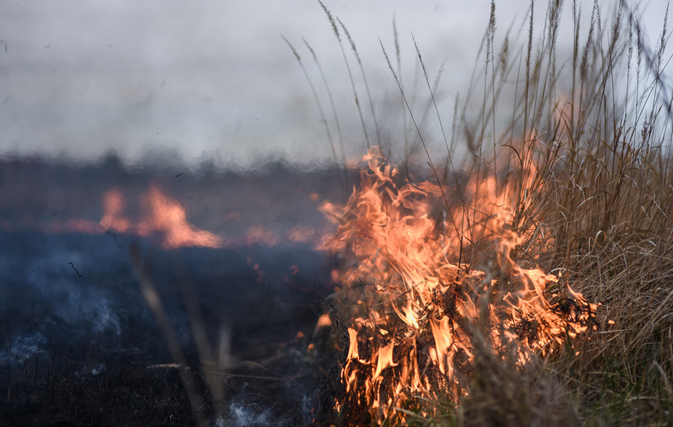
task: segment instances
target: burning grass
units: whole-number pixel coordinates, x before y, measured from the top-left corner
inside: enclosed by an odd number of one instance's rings
[[[551,2],[544,15],[545,32],[539,45],[533,41],[534,1],[524,22],[529,39],[518,55],[512,53],[517,40],[508,32],[499,51],[495,47],[496,16],[494,3],[478,59],[484,59],[483,83],[476,72],[461,112],[457,103],[451,135],[447,137],[428,73],[417,47],[419,74],[424,75],[446,149],[445,162],[430,153],[431,137],[421,125],[402,85],[399,60],[396,72],[385,50],[384,55],[401,94],[403,124],[410,120],[417,132],[415,140],[404,141],[404,157],[399,168],[392,163],[388,152],[371,143],[353,79],[352,84],[367,150],[355,188],[343,205],[324,200],[320,209],[339,227],[334,237],[322,238],[319,230],[295,224],[285,235],[292,242],[322,241],[321,248],[334,254],[342,264],[331,273],[335,291],[323,299],[332,317],[321,316],[312,336],[307,323],[318,317],[309,312],[292,344],[276,343],[281,326],[276,318],[266,318],[259,340],[242,345],[257,357],[268,352],[267,364],[243,364],[234,370],[211,345],[198,302],[185,283],[180,286],[193,327],[196,364],[186,356],[168,322],[150,274],[152,264],[136,249],[130,252],[143,294],[168,341],[177,370],[159,374],[142,369],[141,384],[160,391],[126,401],[118,396],[135,393],[126,375],[109,374],[118,384],[113,402],[143,415],[139,422],[151,422],[136,406],[152,401],[158,406],[156,422],[171,423],[170,413],[180,413],[179,421],[199,425],[229,421],[243,425],[270,423],[268,410],[244,411],[226,391],[225,377],[246,389],[248,380],[284,407],[304,399],[286,424],[507,426],[664,425],[673,423],[673,186],[671,177],[673,120],[669,90],[664,80],[666,28],[654,50],[645,47],[637,16],[621,1],[605,21],[597,5],[592,11],[588,31],[580,38],[580,9],[572,2],[574,45],[571,60],[562,64],[555,56],[562,2]],[[181,205],[152,186],[140,203],[148,215],[139,222],[125,216],[123,194],[113,189],[104,200],[105,213],[100,223],[75,221],[60,228],[95,234],[108,230],[142,236],[161,235],[164,250],[185,246],[228,247],[234,242],[191,225]],[[34,377],[31,390],[20,392],[22,411],[33,410],[31,396],[54,396],[55,405],[69,405],[72,390],[96,392],[94,402],[108,400],[108,390],[98,382],[63,380],[50,390],[38,376],[37,360],[33,377],[25,374],[20,386]],[[260,224],[249,228],[240,242],[275,247],[280,238]],[[314,91],[344,188],[350,177],[342,147],[339,154],[318,97]],[[324,7],[339,43],[344,30],[365,81],[363,63],[345,26]],[[382,139],[372,100],[365,83],[378,143]],[[424,172],[415,162],[415,153],[426,152],[429,168]],[[329,371],[324,358],[334,347],[340,355]],[[295,380],[310,375],[312,390],[305,393]],[[296,375],[268,375],[269,365],[285,372],[298,367]],[[260,285],[267,282],[259,266],[248,259]],[[462,164],[455,165],[457,141],[465,146]],[[8,400],[10,412],[15,402],[8,373]],[[98,422],[92,408],[86,408],[87,421]],[[297,308],[285,309],[295,321],[300,317]],[[299,274],[299,266],[290,263],[288,275]],[[335,112],[339,147],[343,143]],[[477,98],[478,113],[471,113]]]
[[[380,153],[372,152],[365,157],[370,169],[362,174],[360,187],[342,208],[324,204],[325,212],[340,224],[337,234],[324,244],[324,248],[343,255],[345,262],[338,299],[352,321],[347,330],[349,338],[348,352],[341,376],[346,392],[336,405],[346,408],[346,413],[369,413],[372,418],[407,418],[395,408],[415,407],[421,399],[435,400],[448,396],[455,400],[467,394],[469,386],[466,381],[474,372],[475,354],[472,341],[475,333],[482,333],[497,353],[517,342],[516,363],[523,366],[534,354],[548,355],[556,353],[597,326],[595,318],[596,307],[558,278],[536,267],[526,268],[512,258],[514,249],[537,239],[532,232],[523,236],[510,228],[515,215],[512,201],[497,195],[495,177],[478,181],[471,178],[461,196],[465,202],[451,209],[443,199],[458,199],[458,195],[429,182],[414,184],[400,177],[399,171],[387,164]],[[549,247],[543,240],[537,244]]]
[[[622,1],[604,21],[597,5],[592,10],[589,29],[580,40],[580,8],[572,1],[574,44],[572,60],[561,67],[555,55],[562,2],[551,2],[545,14],[545,34],[539,46],[533,40],[534,2],[527,17],[528,43],[519,55],[513,55],[509,31],[499,53],[494,46],[495,4],[480,52],[485,58],[483,86],[471,85],[462,115],[455,113],[453,129],[464,129],[447,138],[442,128],[448,156],[441,164],[428,153],[429,136],[417,125],[417,144],[426,154],[430,172],[412,174],[408,157],[398,170],[376,146],[364,156],[360,183],[344,205],[324,203],[322,209],[339,227],[337,234],[322,246],[340,257],[339,285],[328,301],[337,315],[334,331],[342,336],[342,354],[334,397],[334,420],[345,425],[542,425],[663,425],[673,420],[673,322],[673,198],[671,145],[673,125],[668,87],[664,83],[666,25],[654,50],[645,47],[637,15]],[[406,114],[416,123],[402,84],[384,49],[384,55],[400,91]],[[463,138],[467,153],[460,168],[453,165],[454,141]],[[469,100],[483,96],[477,116],[469,120]],[[495,116],[505,109],[512,119],[503,127]],[[419,50],[419,61],[434,103],[434,94]],[[508,81],[517,82],[509,101],[501,95],[512,88]]]

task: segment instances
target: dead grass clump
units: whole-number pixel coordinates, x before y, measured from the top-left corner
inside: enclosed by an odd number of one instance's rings
[[[481,426],[524,426],[563,427],[581,426],[582,422],[573,397],[568,389],[556,375],[546,366],[544,361],[538,358],[534,358],[523,366],[517,366],[516,359],[506,356],[502,358],[495,355],[493,350],[483,343],[475,346],[477,357],[468,398],[462,404],[458,424],[464,427]]]

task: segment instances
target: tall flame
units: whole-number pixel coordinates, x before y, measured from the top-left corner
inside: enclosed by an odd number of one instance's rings
[[[513,189],[498,184],[495,175],[473,176],[461,192],[426,181],[416,185],[403,178],[396,169],[386,162],[378,149],[373,149],[363,158],[369,169],[362,172],[361,183],[343,207],[324,202],[320,209],[339,226],[336,235],[325,241],[322,248],[342,255],[346,265],[340,275],[343,288],[336,296],[350,301],[352,323],[348,329],[349,347],[341,378],[347,393],[336,404],[361,407],[375,419],[382,420],[415,397],[434,398],[441,392],[456,396],[465,392],[460,379],[469,376],[474,358],[472,344],[477,328],[485,326],[487,338],[496,349],[516,341],[520,360],[524,362],[531,352],[552,353],[565,344],[566,337],[573,338],[586,331],[592,322],[596,305],[590,304],[580,294],[560,285],[557,277],[538,268],[525,268],[518,264],[513,252],[523,243],[538,238],[514,229],[515,205]],[[529,185],[536,175],[532,165],[523,174],[523,186]],[[404,419],[406,414],[399,412],[394,415]]]

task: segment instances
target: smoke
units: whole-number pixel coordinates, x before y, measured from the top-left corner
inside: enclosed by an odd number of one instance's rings
[[[12,359],[16,360],[17,364],[21,364],[31,358],[46,354],[46,352],[43,348],[43,346],[47,341],[46,337],[41,332],[36,332],[30,335],[15,337],[9,348],[5,351],[0,352],[0,360],[9,360],[11,363]]]
[[[264,410],[257,405],[252,404],[246,405],[239,403],[231,403],[229,406],[229,418],[226,423],[222,420],[218,421],[218,427],[227,425],[234,427],[254,427],[258,426],[261,427],[271,425],[272,416],[270,411],[268,409]],[[283,425],[284,423],[278,423],[278,420],[274,420],[274,425]]]

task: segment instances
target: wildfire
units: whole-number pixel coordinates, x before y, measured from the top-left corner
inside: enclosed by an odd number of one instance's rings
[[[114,188],[107,192],[103,199],[104,215],[99,223],[100,228],[106,231],[111,231],[121,233],[125,233],[131,229],[131,222],[122,215],[125,208],[125,199],[122,193],[118,189]]]
[[[524,243],[545,241],[540,234],[514,229],[515,204],[513,187],[499,185],[495,174],[472,177],[462,189],[451,189],[429,182],[411,183],[385,160],[377,148],[363,157],[369,168],[362,172],[361,183],[343,207],[324,202],[320,209],[339,226],[337,233],[323,244],[322,248],[341,255],[346,265],[339,275],[343,288],[336,296],[353,302],[344,317],[352,319],[348,332],[349,347],[341,377],[346,394],[338,399],[336,406],[368,412],[374,420],[407,416],[394,408],[408,407],[416,398],[438,398],[442,394],[457,397],[465,393],[465,378],[469,377],[474,359],[472,341],[479,332],[496,350],[515,342],[519,360],[523,363],[532,352],[550,354],[565,345],[567,337],[574,338],[591,327],[596,305],[590,304],[580,294],[561,284],[559,278],[538,268],[524,268],[513,254]],[[530,185],[536,174],[531,161],[518,184]]]
[[[108,232],[124,234],[133,234],[144,237],[153,236],[158,237],[162,248],[168,250],[183,247],[197,247],[220,248],[230,243],[223,238],[210,232],[198,229],[188,222],[186,211],[180,203],[164,194],[158,186],[152,185],[150,189],[139,197],[143,217],[135,221],[124,215],[127,208],[126,199],[122,192],[117,188],[112,188],[105,193],[102,201],[104,213],[99,222],[80,218],[75,218],[64,221],[60,220],[55,220],[44,223],[27,222],[15,224],[5,221],[2,225],[5,230],[10,231],[27,227],[37,229],[48,234],[78,233],[85,234],[102,234]]]
[[[147,192],[140,196],[140,200],[144,215],[141,221],[135,224],[123,215],[126,205],[125,197],[118,189],[114,188],[108,191],[103,199],[104,214],[98,225],[101,232],[110,231],[120,233],[131,233],[145,237],[157,234],[161,236],[161,244],[163,248],[168,250],[183,247],[201,247],[218,248],[223,247],[225,243],[223,238],[207,231],[197,229],[187,221],[185,209],[176,201],[165,195],[157,186],[153,184]]]
[[[159,185],[153,184],[148,190],[138,196],[138,205],[129,207],[125,194],[117,187],[113,187],[105,192],[101,199],[103,213],[99,221],[82,218],[41,221],[26,217],[19,221],[0,221],[0,228],[9,232],[27,229],[33,229],[48,234],[64,234],[73,233],[99,235],[105,233],[115,233],[154,238],[164,250],[170,250],[184,247],[231,248],[259,245],[271,247],[281,244],[307,244],[314,248],[318,247],[334,233],[333,227],[314,228],[303,225],[295,225],[286,230],[281,227],[271,229],[259,224],[242,224],[227,235],[219,235],[196,227],[190,223],[186,208],[177,200],[169,196]],[[241,211],[233,211],[227,213],[221,218],[221,222],[241,223]],[[139,214],[132,214],[130,210],[137,211],[139,206]],[[317,195],[311,194],[311,201]]]
[[[187,222],[185,210],[177,201],[172,200],[163,194],[156,186],[152,186],[149,190],[141,199],[147,213],[146,217],[137,227],[138,235],[147,236],[157,232],[163,234],[162,246],[166,249],[173,249],[181,247],[196,246],[200,247],[219,248],[224,245],[224,239],[207,231],[197,229]]]

